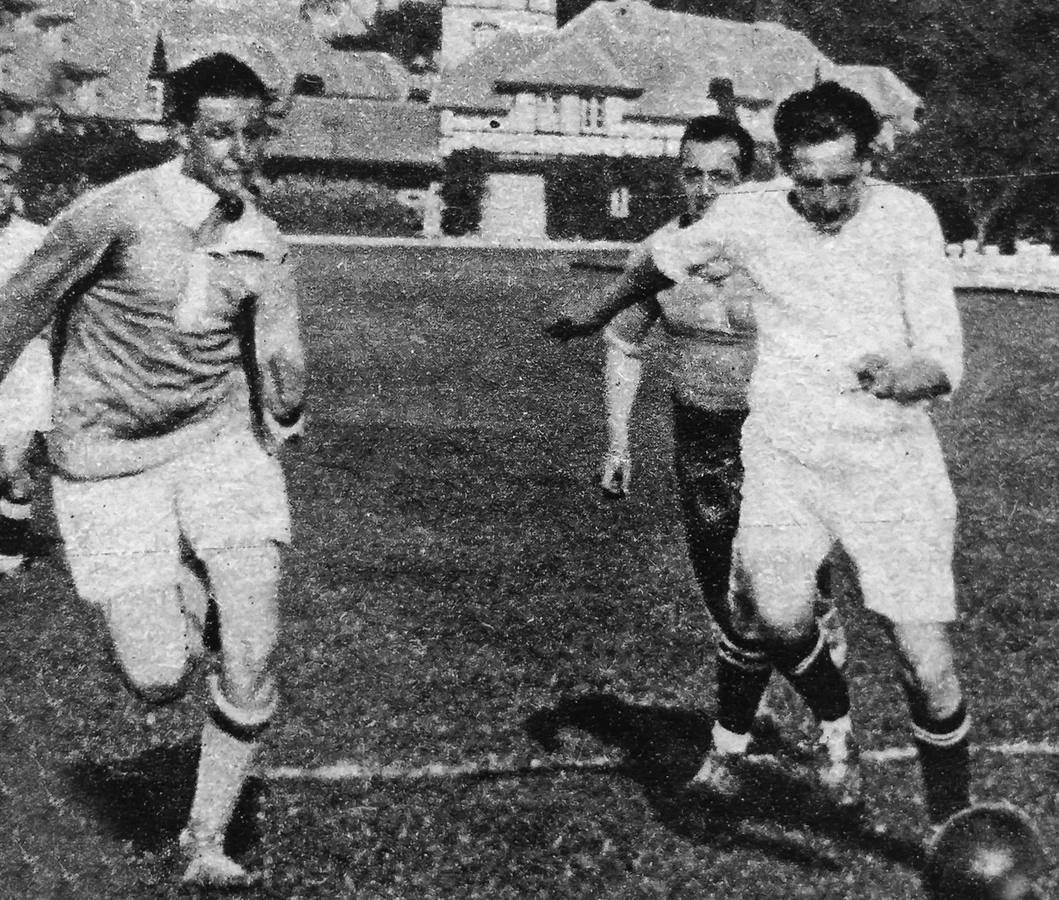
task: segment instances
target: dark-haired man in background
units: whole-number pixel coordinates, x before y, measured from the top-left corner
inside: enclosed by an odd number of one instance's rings
[[[224,834],[254,758],[257,737],[272,718],[278,697],[269,665],[278,630],[279,547],[290,540],[290,523],[283,475],[274,451],[300,429],[305,376],[295,292],[278,229],[253,206],[251,190],[270,129],[267,114],[270,93],[252,69],[223,53],[202,59],[169,75],[167,110],[184,153],[167,164],[135,173],[83,196],[54,221],[40,249],[0,291],[0,377],[8,372],[21,350],[57,313],[61,331],[53,430],[49,438],[55,508],[67,559],[79,596],[101,610],[128,687],[147,702],[163,702],[183,693],[193,659],[202,654],[202,629],[209,597],[217,604],[221,645],[220,669],[209,676],[210,713],[203,727],[197,786],[181,845],[189,858],[185,882],[236,887],[253,880],[223,849]]]
[[[609,446],[603,464],[601,485],[606,492],[620,496],[629,490],[632,466],[629,444],[629,422],[640,380],[645,342],[659,325],[673,388],[674,473],[677,481],[691,564],[705,604],[719,631],[716,659],[717,718],[712,729],[712,752],[692,781],[727,791],[735,789],[739,782],[715,762],[717,754],[728,755],[746,751],[755,710],[738,709],[746,718],[731,719],[726,715],[735,708],[726,695],[742,692],[743,681],[767,679],[772,668],[762,642],[762,635],[744,595],[729,591],[732,545],[739,519],[741,480],[740,435],[747,413],[746,392],[755,357],[753,305],[758,288],[741,272],[722,279],[694,278],[661,292],[616,316],[604,333],[606,348],[604,375]],[[689,121],[681,140],[677,175],[685,207],[682,215],[668,223],[632,253],[626,267],[635,269],[654,243],[707,217],[719,197],[741,185],[751,174],[755,161],[755,142],[740,124],[724,116],[705,116]],[[840,629],[834,627],[835,652],[842,654]]]

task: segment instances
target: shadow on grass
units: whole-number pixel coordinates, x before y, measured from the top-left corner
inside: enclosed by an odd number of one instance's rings
[[[150,749],[134,757],[104,761],[79,760],[70,766],[67,774],[72,786],[72,796],[96,816],[115,839],[130,842],[136,852],[157,852],[174,843],[186,823],[193,797],[199,751],[197,740],[177,745]],[[265,784],[257,778],[250,780],[242,793],[226,837],[225,846],[228,853],[238,857],[246,853],[260,841],[256,816]]]
[[[833,804],[796,772],[799,760],[804,763],[805,754],[787,743],[772,729],[755,735],[755,749],[771,755],[741,764],[737,770],[744,786],[737,797],[724,796],[699,787],[687,787],[710,746],[711,719],[702,712],[631,704],[606,694],[598,693],[564,698],[554,707],[535,712],[524,722],[528,735],[551,753],[560,750],[562,729],[579,729],[624,753],[623,772],[643,788],[645,796],[666,828],[692,842],[723,848],[749,847],[800,866],[820,870],[839,870],[840,864],[828,850],[815,848],[803,833],[807,830],[863,852],[919,871],[923,864],[921,845],[914,839],[875,832],[868,814]]]

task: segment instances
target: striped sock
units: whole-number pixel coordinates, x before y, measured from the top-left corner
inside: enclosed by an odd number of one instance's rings
[[[726,637],[722,637],[717,649],[716,666],[717,698],[717,723],[729,733],[748,735],[771,674],[771,666],[764,652],[738,646]]]
[[[971,721],[963,701],[952,715],[940,719],[930,716],[920,703],[912,702],[912,728],[923,778],[929,817],[932,823],[940,823],[970,804],[970,760],[968,736]]]
[[[823,722],[832,722],[847,716],[850,711],[850,701],[846,681],[832,659],[825,636],[814,621],[811,634],[804,640],[788,646],[773,654],[773,660],[777,669],[782,672],[803,699],[817,720]]]
[[[32,501],[28,499],[22,500],[15,500],[5,496],[0,496],[0,556],[21,558],[25,553],[32,513]]]

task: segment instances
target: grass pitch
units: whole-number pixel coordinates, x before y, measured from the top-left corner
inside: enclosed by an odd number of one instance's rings
[[[792,765],[775,766],[735,805],[687,795],[680,788],[707,743],[712,694],[711,631],[692,584],[668,471],[667,395],[661,379],[647,377],[636,415],[634,496],[607,502],[593,484],[603,436],[597,343],[554,346],[539,335],[542,323],[598,288],[602,274],[569,268],[569,255],[500,252],[312,248],[298,251],[314,391],[310,437],[287,461],[297,531],[284,588],[285,627],[279,657],[285,704],[264,750],[263,769],[326,766],[342,759],[397,776],[333,781],[261,778],[247,797],[232,833],[232,850],[271,876],[259,897],[887,898],[916,898],[921,814],[916,764],[900,760],[868,767],[868,788],[877,810],[868,826],[817,804]],[[0,805],[0,897],[179,897],[174,840],[190,802],[200,704],[188,701],[150,712],[127,698],[108,660],[99,624],[75,599],[59,554],[0,586]],[[1055,723],[1059,605],[1056,562],[1059,309],[1053,298],[963,295],[968,377],[959,397],[937,416],[961,504],[957,575],[964,617],[955,634],[980,745],[1059,739]],[[855,717],[868,750],[908,743],[904,707],[881,630],[870,616],[847,604]],[[983,749],[976,758],[976,791],[1025,805],[1054,849],[1059,835],[1059,757],[1010,757]],[[491,761],[492,774],[408,779],[401,770]],[[778,746],[796,733],[801,712],[782,694],[791,721]],[[601,768],[561,765],[602,754],[617,764]]]

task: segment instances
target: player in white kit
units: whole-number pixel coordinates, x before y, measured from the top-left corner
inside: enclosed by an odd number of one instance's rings
[[[866,606],[883,617],[899,660],[925,785],[929,818],[937,824],[969,803],[968,718],[947,630],[956,613],[952,564],[956,503],[925,401],[952,394],[962,375],[961,328],[937,217],[925,199],[898,186],[869,179],[870,147],[880,125],[865,98],[830,81],[786,99],[774,121],[782,165],[791,181],[719,199],[710,218],[653,244],[654,272],[679,283],[718,257],[735,262],[763,289],[755,309],[759,354],[749,390],[749,414],[742,434],[743,502],[735,552],[769,637],[773,661],[803,697],[820,723],[821,781],[843,800],[854,800],[859,792],[859,771],[846,682],[832,661],[812,613],[816,567],[836,538],[855,562]],[[755,707],[760,697],[747,693],[738,701]]]

